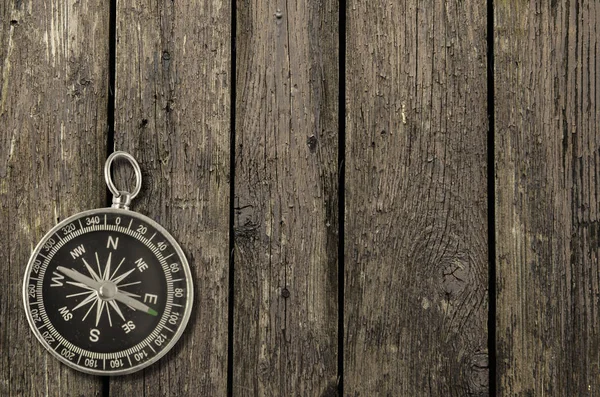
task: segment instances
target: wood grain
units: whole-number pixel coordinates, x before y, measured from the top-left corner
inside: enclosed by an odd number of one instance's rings
[[[346,66],[347,112],[345,241],[345,341],[344,364],[345,394],[351,396],[456,396],[488,394],[487,314],[488,306],[486,141],[488,129],[486,106],[486,2],[472,1],[421,2],[410,0],[399,3],[362,2],[350,0],[347,11],[347,61]]]
[[[336,0],[300,0],[296,2],[253,0],[237,3],[236,137],[235,148],[235,293],[233,394],[237,396],[314,396],[335,394],[337,371],[337,328],[338,166],[337,102],[338,98],[338,4]]]
[[[104,206],[106,196],[102,168],[106,153],[106,109],[108,89],[108,7],[105,2],[93,0],[84,2],[63,1],[45,4],[33,1],[1,2],[0,12],[0,215],[2,248],[0,254],[0,396],[40,396],[101,395],[101,378],[78,373],[61,364],[42,347],[30,329],[23,309],[22,286],[25,269],[31,252],[43,235],[60,220],[80,211]]]
[[[128,151],[138,159],[143,171],[144,184],[140,197],[134,201],[133,209],[149,216],[169,230],[182,247],[189,261],[194,278],[195,294],[194,309],[185,333],[174,349],[156,364],[135,375],[111,380],[110,395],[181,396],[225,396],[227,381],[227,360],[229,237],[230,80],[231,56],[230,3],[217,0],[212,2],[151,2],[139,0],[132,2],[118,1],[117,18],[117,53],[115,123],[115,149]]]
[[[599,215],[598,192],[600,135],[598,131],[599,97],[597,82],[600,71],[597,55],[600,44],[600,4],[589,1],[518,2],[502,1],[495,4],[496,159],[497,167],[496,213],[497,223],[497,294],[498,390],[501,396],[558,395],[592,396],[600,394],[599,284],[598,257]]]

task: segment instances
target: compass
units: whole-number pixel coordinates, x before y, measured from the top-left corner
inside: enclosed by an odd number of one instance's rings
[[[138,164],[132,156],[124,152],[115,152],[106,160],[105,173],[108,186],[114,195],[112,207],[81,212],[62,221],[46,234],[34,250],[28,263],[23,289],[24,303],[29,323],[37,339],[60,361],[80,371],[100,375],[116,375],[134,372],[153,363],[168,352],[180,337],[189,319],[193,298],[193,288],[189,266],[181,249],[172,236],[156,222],[143,215],[128,209],[131,201],[141,189],[141,174]],[[117,190],[110,177],[110,167],[113,160],[119,156],[129,160],[136,172],[137,184],[133,194]]]

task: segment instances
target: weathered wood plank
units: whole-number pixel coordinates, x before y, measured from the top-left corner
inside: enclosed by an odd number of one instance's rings
[[[0,14],[0,222],[3,226],[0,235],[3,246],[0,253],[0,396],[81,395],[100,395],[102,378],[81,374],[61,364],[46,351],[31,332],[23,310],[22,285],[26,265],[32,250],[42,236],[61,219],[82,210],[104,206],[106,197],[102,168],[106,154],[106,109],[108,90],[108,7],[106,2],[93,0],[85,2],[67,1],[47,3],[32,1],[1,2]]]
[[[190,263],[195,285],[195,307],[184,335],[172,352],[148,369],[132,376],[111,379],[110,394],[117,396],[129,395],[162,396],[225,396],[227,381],[227,326],[229,253],[228,245],[229,233],[230,73],[231,8],[229,2],[152,2],[137,0],[132,2],[118,2],[117,21],[115,132],[115,149],[128,151],[138,159],[143,171],[144,185],[140,197],[134,202],[133,209],[150,216],[170,231],[182,247]]]
[[[337,201],[338,187],[337,176],[338,136],[337,132],[338,68],[338,1],[299,0],[295,2],[254,0],[237,2],[237,77],[235,167],[235,242],[234,395],[273,396],[301,395],[312,396],[335,392],[337,372],[337,252],[338,236]]]
[[[345,315],[344,390],[349,396],[456,396],[488,394],[487,309],[488,266],[487,257],[486,140],[488,129],[486,102],[486,3],[474,0],[434,2],[405,1],[398,3],[363,2],[350,0],[347,13],[347,110],[345,248]]]
[[[589,1],[537,1],[527,2],[495,1],[495,49],[497,201],[497,293],[498,387],[501,396],[550,395],[596,396],[600,392],[599,283],[598,257],[599,205],[598,191],[600,135],[598,131],[599,100],[600,92],[597,87],[600,65],[596,60],[600,42],[600,3]]]

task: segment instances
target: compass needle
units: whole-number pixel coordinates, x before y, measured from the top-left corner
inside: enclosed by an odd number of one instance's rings
[[[85,289],[89,291],[94,291],[96,290],[82,283],[71,281],[66,281],[66,283],[72,285]]]
[[[97,281],[82,274],[78,272],[73,269],[68,269],[59,265],[56,269],[62,273],[66,275],[75,281],[76,281],[96,290],[100,287],[100,283]]]
[[[28,322],[35,336],[50,353],[65,365],[86,373],[103,376],[128,374],[149,366],[165,355],[180,338],[189,320],[194,298],[191,273],[188,262],[181,248],[170,234],[155,221],[130,209],[131,200],[140,192],[141,172],[137,163],[130,155],[122,152],[115,152],[110,155],[105,167],[105,177],[113,198],[113,207],[83,211],[61,221],[47,233],[35,247],[27,264],[22,296]],[[110,166],[115,157],[124,157],[133,165],[137,182],[135,186],[117,189],[112,181]]]
[[[119,292],[115,295],[115,299],[132,307],[137,310],[150,314],[156,317],[158,313],[153,309],[147,305],[121,292]]]

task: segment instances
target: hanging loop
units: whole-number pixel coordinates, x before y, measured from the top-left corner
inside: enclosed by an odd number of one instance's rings
[[[108,188],[113,195],[113,201],[112,208],[128,209],[131,202],[140,192],[142,180],[142,173],[139,165],[132,155],[123,151],[116,151],[107,158],[104,169],[104,175]],[[133,192],[118,190],[113,181],[111,175],[111,166],[113,161],[118,158],[124,158],[132,165],[135,174],[136,182]]]

